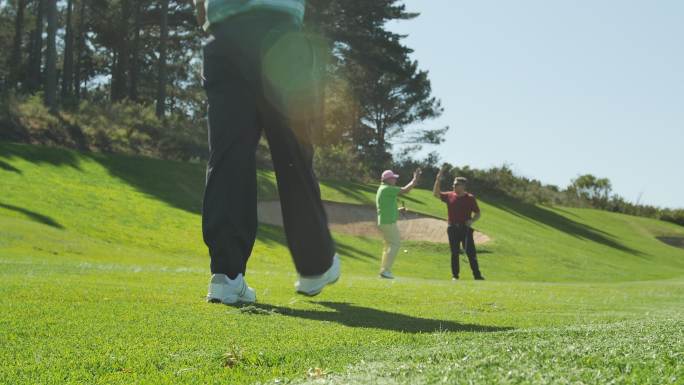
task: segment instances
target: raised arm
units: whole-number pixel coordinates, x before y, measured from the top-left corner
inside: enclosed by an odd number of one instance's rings
[[[440,183],[443,173],[443,168],[440,168],[437,174],[433,188],[433,194],[436,198],[441,199]]]
[[[405,186],[400,190],[400,194],[405,194],[409,192],[416,186],[419,179],[422,171],[418,169],[414,172],[413,177],[413,179]]]

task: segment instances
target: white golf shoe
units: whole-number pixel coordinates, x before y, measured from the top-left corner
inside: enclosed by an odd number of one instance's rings
[[[307,277],[299,276],[299,280],[295,283],[295,286],[297,293],[309,296],[316,296],[322,291],[325,286],[336,283],[341,274],[341,262],[339,256],[335,254],[332,265],[326,272],[319,276]]]
[[[256,294],[254,290],[248,286],[242,274],[239,274],[235,279],[231,280],[224,274],[213,274],[210,281],[209,287],[209,291],[207,295],[207,301],[213,303],[233,304],[240,303],[254,303],[256,300]]]

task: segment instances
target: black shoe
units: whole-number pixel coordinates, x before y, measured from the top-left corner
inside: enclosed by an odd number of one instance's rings
[[[475,277],[474,280],[484,280],[486,279],[482,276],[477,276],[479,277]]]

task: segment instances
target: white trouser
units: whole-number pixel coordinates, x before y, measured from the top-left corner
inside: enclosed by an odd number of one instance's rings
[[[390,272],[396,256],[399,252],[400,244],[400,232],[397,223],[390,224],[382,224],[378,226],[383,236],[384,242],[384,247],[381,265],[381,272]]]

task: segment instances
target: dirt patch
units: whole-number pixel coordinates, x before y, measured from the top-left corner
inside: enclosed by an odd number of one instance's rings
[[[329,202],[324,202],[329,221],[330,228],[334,232],[348,235],[381,238],[381,235],[377,228],[377,216],[376,209],[372,207]],[[424,241],[436,243],[449,243],[446,231],[447,221],[415,213],[408,213],[401,216],[398,223],[402,239],[414,241]],[[258,208],[259,222],[272,225],[282,226],[282,217],[280,203],[276,201],[259,202]],[[484,244],[491,240],[488,236],[479,232],[475,232],[475,244]]]
[[[663,237],[665,236],[661,237],[657,237],[657,239],[667,244],[675,247],[684,248],[684,237],[677,237],[673,236],[669,237]]]

